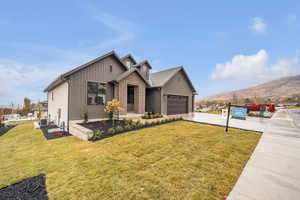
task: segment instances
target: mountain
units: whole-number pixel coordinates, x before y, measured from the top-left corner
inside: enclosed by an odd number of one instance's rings
[[[296,75],[298,76],[291,76],[282,78],[261,84],[254,87],[252,87],[245,89],[228,92],[206,97],[201,100],[204,101],[227,101],[232,100],[234,96],[241,99],[250,98],[254,98],[275,99],[279,99],[291,97],[295,95],[300,95],[300,75]]]

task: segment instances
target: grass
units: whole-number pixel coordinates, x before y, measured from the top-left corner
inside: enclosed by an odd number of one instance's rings
[[[182,121],[130,132],[93,143],[79,140],[75,137],[68,137],[47,141],[39,130],[34,130],[32,124],[19,125],[0,138],[0,188],[42,173],[46,173],[46,183],[48,194],[50,199],[134,199],[221,199],[230,192],[260,138],[260,134],[236,129],[230,129],[228,134],[224,133],[224,128]]]

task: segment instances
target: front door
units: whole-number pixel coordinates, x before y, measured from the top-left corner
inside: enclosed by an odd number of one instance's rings
[[[132,86],[128,85],[127,92],[127,112],[134,112],[134,102],[135,104],[134,98],[135,100],[134,95],[135,97],[134,92],[134,86]]]

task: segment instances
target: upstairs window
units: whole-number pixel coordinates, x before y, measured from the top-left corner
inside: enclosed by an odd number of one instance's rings
[[[104,83],[92,82],[88,82],[87,85],[87,104],[90,105],[105,105],[106,103],[106,95],[107,85]]]
[[[109,67],[110,72],[114,71],[113,70],[113,68],[111,64]]]

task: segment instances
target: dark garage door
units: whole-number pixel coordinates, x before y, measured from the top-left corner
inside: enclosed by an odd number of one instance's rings
[[[167,113],[168,115],[179,114],[187,113],[188,111],[188,98],[187,96],[169,95],[168,96],[167,109]]]

